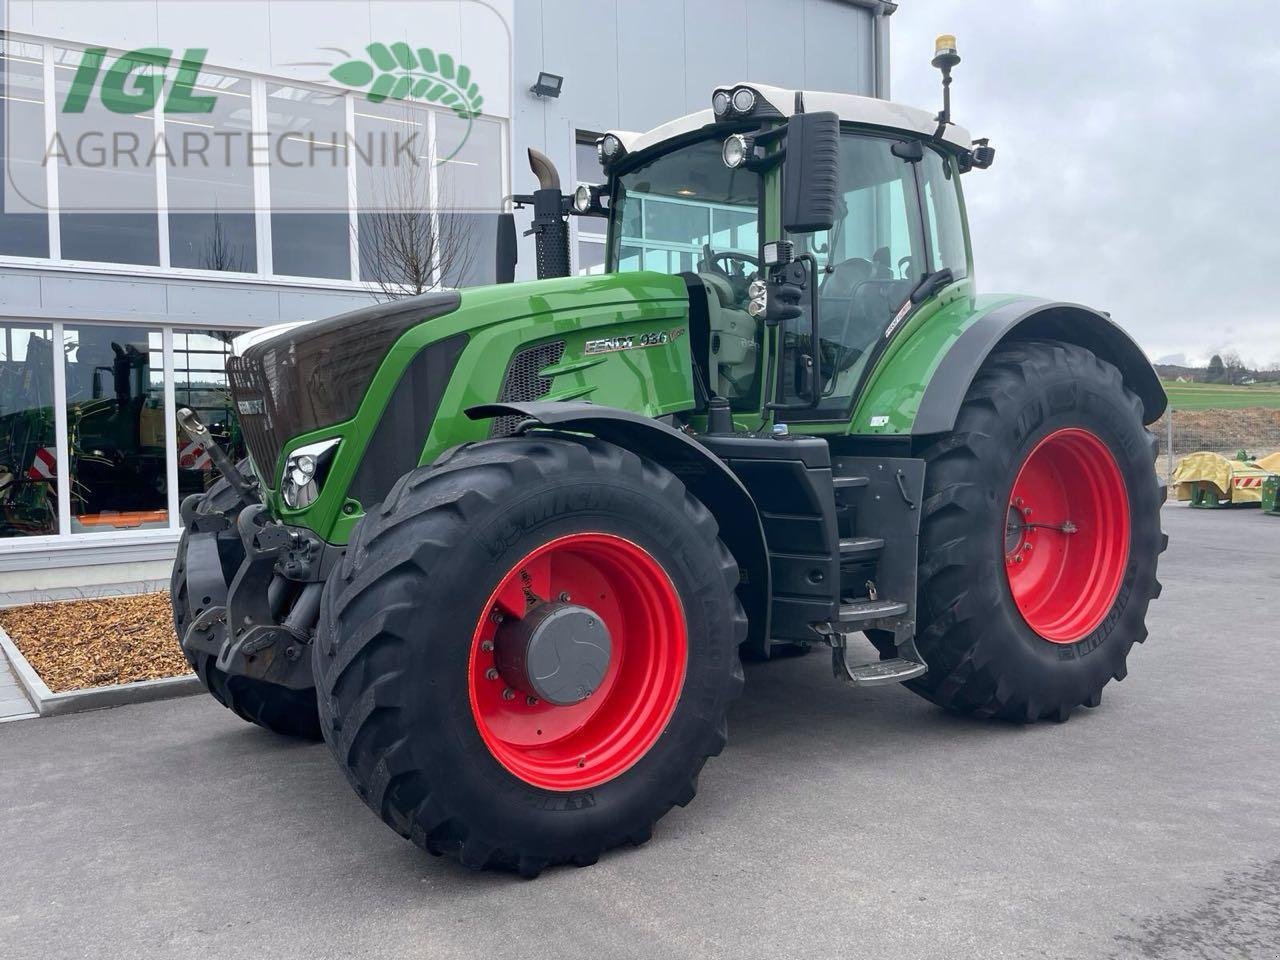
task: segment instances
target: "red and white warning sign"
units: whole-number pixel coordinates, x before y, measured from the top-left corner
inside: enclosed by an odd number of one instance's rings
[[[43,447],[36,450],[32,464],[27,471],[27,477],[32,480],[53,480],[56,475],[56,450],[51,447]]]
[[[178,465],[180,469],[189,470],[200,470],[207,471],[212,467],[212,462],[208,453],[199,442],[189,441],[179,449]]]
[[[1265,478],[1261,476],[1238,476],[1233,479],[1234,485],[1238,488],[1260,488]]]

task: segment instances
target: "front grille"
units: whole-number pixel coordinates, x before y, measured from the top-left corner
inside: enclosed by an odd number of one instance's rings
[[[551,389],[552,379],[541,376],[542,369],[558,363],[562,360],[566,345],[564,341],[555,341],[528,347],[514,354],[509,362],[497,399],[499,403],[526,402],[542,399]],[[495,417],[489,435],[492,439],[513,435],[524,418],[517,415]]]
[[[260,365],[243,357],[233,356],[227,360],[227,369],[240,427],[249,453],[264,483],[273,488],[275,464],[283,445],[283,439],[278,437],[273,424],[271,400]]]

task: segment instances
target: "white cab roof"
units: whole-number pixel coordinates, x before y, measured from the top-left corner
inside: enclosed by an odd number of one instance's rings
[[[801,91],[805,112],[831,111],[838,115],[841,121],[917,134],[932,135],[937,127],[936,115],[928,111],[871,97],[818,91]],[[665,123],[646,132],[608,131],[619,137],[628,153],[635,153],[677,136],[704,128],[716,122],[712,110],[708,108]],[[730,89],[740,86],[750,87],[783,117],[794,116],[797,91],[745,81],[715,89]],[[963,149],[969,149],[972,144],[969,130],[950,123],[943,132],[943,141]]]

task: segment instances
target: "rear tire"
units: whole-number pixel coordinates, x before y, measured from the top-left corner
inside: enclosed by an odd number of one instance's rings
[[[194,656],[183,648],[184,656],[207,690],[218,702],[246,721],[280,734],[310,740],[322,739],[313,690],[296,691],[244,677],[231,677],[216,667],[216,658],[211,655]],[[177,637],[181,640],[187,625],[187,587],[184,564],[189,531],[184,530],[179,543],[170,585],[171,605]],[[220,477],[205,493],[196,510],[197,514],[224,513],[234,509],[239,497],[226,479]],[[219,550],[225,581],[230,584],[244,557],[243,547],[233,524],[231,529],[218,534]],[[248,458],[237,463],[237,469],[248,479],[253,478]]]
[[[927,464],[920,548],[917,645],[930,670],[905,685],[929,700],[956,712],[1028,722],[1044,719],[1065,720],[1076,706],[1099,706],[1104,686],[1126,676],[1129,648],[1147,637],[1145,618],[1149,602],[1160,594],[1155,567],[1168,538],[1161,534],[1159,512],[1166,491],[1154,472],[1156,438],[1143,427],[1143,406],[1115,368],[1081,347],[1057,341],[1011,343],[990,355],[966,394],[954,430],[923,451]],[[895,655],[890,636],[872,636],[883,657]],[[1023,526],[1037,520],[1046,527]]]
[[[610,847],[647,841],[658,818],[694,797],[699,769],[726,744],[726,710],[744,683],[736,649],[746,634],[746,617],[735,595],[739,568],[718,538],[715,519],[669,471],[618,447],[591,438],[536,435],[464,445],[401,479],[378,510],[361,519],[344,560],[325,586],[314,658],[324,733],[335,758],[365,803],[395,831],[432,853],[451,855],[470,868],[499,867],[531,876],[552,863],[590,864]],[[554,606],[550,597],[592,608],[616,643],[607,675],[575,703],[557,706],[511,689],[494,624],[524,624]]]

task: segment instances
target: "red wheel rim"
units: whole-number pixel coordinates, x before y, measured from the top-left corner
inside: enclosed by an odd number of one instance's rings
[[[1130,527],[1128,500],[1123,477],[1112,453],[1098,436],[1077,427],[1055,431],[1037,443],[1025,460],[1013,484],[1005,524],[1005,566],[1012,596],[1024,620],[1042,639],[1057,643],[1071,643],[1086,637],[1103,621],[1118,595],[1128,558]]]
[[[644,756],[664,731],[679,699],[687,662],[687,632],[680,598],[665,571],[647,551],[627,540],[610,534],[584,533],[558,538],[532,551],[508,572],[490,596],[474,629],[468,669],[470,704],[479,733],[495,759],[512,774],[537,787],[560,792],[595,787],[625,772]],[[613,642],[609,665],[597,690],[584,700],[564,707],[534,700],[510,689],[496,673],[493,640],[502,618],[521,618],[536,602],[564,598],[591,611],[602,620]]]

